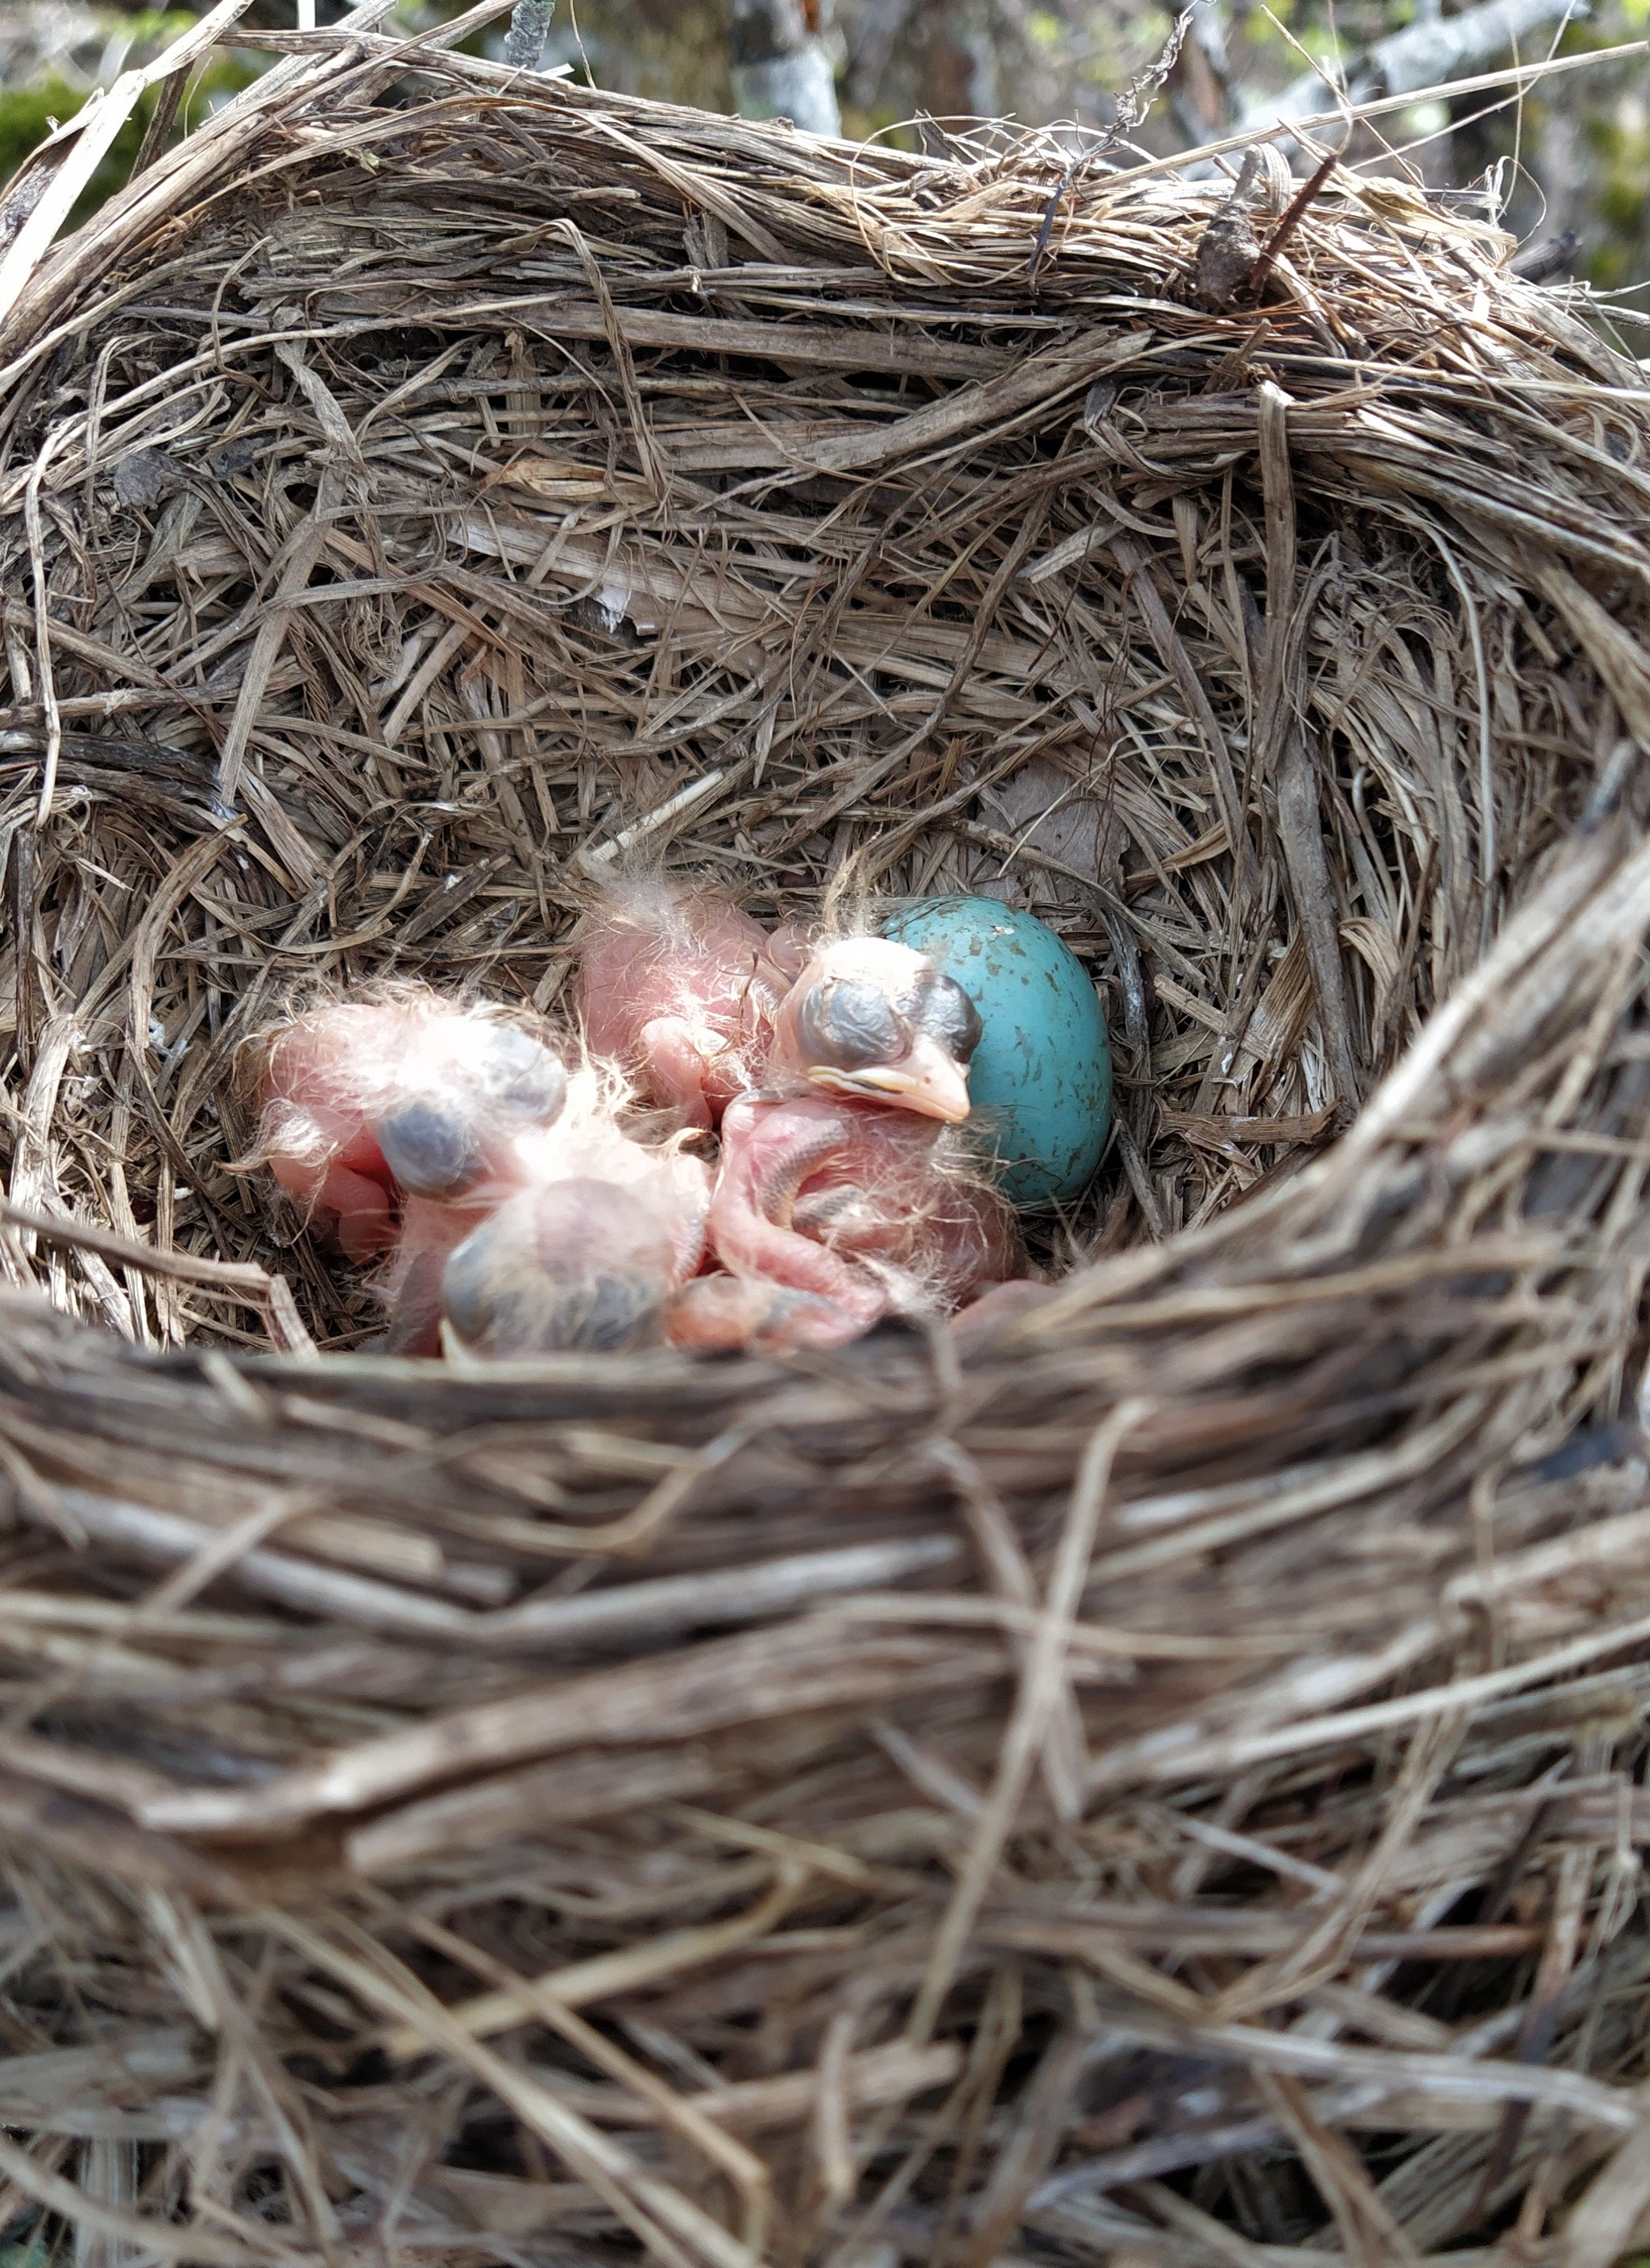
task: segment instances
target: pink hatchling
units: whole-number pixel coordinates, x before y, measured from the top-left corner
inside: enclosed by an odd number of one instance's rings
[[[777,1012],[768,1063],[768,1084],[777,1090],[803,1094],[809,1091],[885,1105],[951,1124],[969,1116],[968,1069],[981,1036],[981,1020],[966,990],[913,947],[872,936],[852,936],[821,943],[799,975]]]
[[[673,1312],[672,1337],[683,1345],[829,1346],[847,1343],[893,1313],[946,1314],[983,1286],[1018,1274],[1025,1264],[1017,1225],[1006,1204],[969,1174],[941,1122],[904,1109],[877,1108],[817,1094],[777,1099],[746,1098],[730,1106],[723,1121],[722,1157],[709,1212],[711,1248],[726,1273],[704,1276],[685,1288]]]
[[[528,1178],[533,1140],[556,1123],[567,1094],[567,1074],[557,1055],[529,1033],[482,1010],[456,1007],[422,988],[409,987],[378,1000],[332,1003],[293,1020],[265,1038],[259,1051],[260,1139],[257,1155],[312,1218],[332,1230],[346,1256],[357,1261],[394,1251],[378,1286],[390,1307],[389,1349],[404,1352],[433,1351],[438,1328],[438,1283],[447,1253]]]
[[[761,1079],[775,1013],[789,978],[774,962],[769,933],[728,899],[711,890],[654,882],[615,881],[582,931],[576,1001],[591,1053],[616,1064],[635,1084],[641,1101],[675,1110],[682,1125],[703,1130],[716,1124],[727,1103]]]
[[[622,1100],[593,1066],[573,1072],[562,1118],[529,1145],[523,1186],[446,1256],[440,1286],[441,1308],[450,1335],[466,1352],[488,1359],[523,1359],[557,1351],[635,1348],[662,1341],[670,1298],[702,1263],[711,1187],[709,1168],[675,1141],[647,1147],[626,1137],[615,1123]]]

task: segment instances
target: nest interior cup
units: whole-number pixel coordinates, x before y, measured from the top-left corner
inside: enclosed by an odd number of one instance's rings
[[[1515,278],[1492,218],[1358,172],[1325,186],[1259,294],[1207,304],[1197,256],[1226,192],[1004,134],[924,158],[627,102],[356,30],[316,35],[18,280],[0,323],[0,822],[7,895],[0,1633],[4,2109],[8,2193],[117,2241],[241,2263],[416,2240],[455,2259],[1204,2264],[1243,2243],[1418,2259],[1570,2214],[1571,2261],[1608,2264],[1634,2237],[1648,1937],[1634,1914],[1650,1580],[1638,1418],[1646,1141],[1650,425],[1641,374],[1558,295]],[[371,1303],[247,1175],[239,1046],[292,998],[401,975],[556,1014],[593,876],[640,859],[721,878],[763,917],[811,914],[842,877],[895,901],[992,892],[1049,921],[1099,983],[1116,1055],[1116,1159],[1069,1226],[1084,1256],[1053,1302],[975,1343],[905,1335],[794,1367],[654,1354],[454,1372],[362,1354]]]

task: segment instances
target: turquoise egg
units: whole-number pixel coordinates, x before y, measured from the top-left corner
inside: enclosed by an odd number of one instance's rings
[[[1078,958],[1045,923],[991,898],[953,896],[912,905],[884,923],[884,934],[926,954],[971,996],[984,1029],[970,1072],[971,1126],[996,1151],[1005,1195],[1020,1209],[1047,1208],[1079,1197],[1099,1165],[1110,1122],[1112,1070],[1105,1024],[1093,982]]]

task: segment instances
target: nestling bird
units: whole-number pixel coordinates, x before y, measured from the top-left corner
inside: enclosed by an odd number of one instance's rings
[[[959,1123],[969,1116],[968,1068],[983,1034],[979,1014],[965,990],[913,947],[873,936],[850,936],[821,944],[777,1010],[768,1062],[768,1083],[783,1092],[820,1091],[849,1099],[880,1103],[944,1123]]]
[[[567,1074],[557,1055],[529,1033],[481,1009],[459,1009],[423,988],[407,987],[377,1000],[334,1003],[297,1018],[264,1037],[255,1058],[262,1120],[254,1162],[265,1162],[310,1215],[332,1228],[346,1256],[360,1262],[394,1247],[396,1255],[379,1287],[391,1307],[390,1348],[403,1352],[432,1351],[437,1329],[439,1275],[448,1250],[527,1180],[526,1140],[556,1123],[567,1094]]]
[[[972,1176],[943,1123],[907,1109],[870,1107],[817,1093],[785,1098],[743,1097],[724,1114],[721,1161],[709,1210],[711,1246],[728,1276],[707,1276],[688,1285],[673,1307],[671,1337],[683,1345],[829,1346],[848,1343],[892,1312],[945,1314],[976,1288],[1020,1273],[1025,1261],[1013,1213],[995,1192]]]
[[[760,1078],[775,1014],[790,978],[771,957],[772,940],[757,922],[714,889],[626,879],[611,883],[583,930],[576,999],[586,1041],[593,1053],[618,1064],[635,1082],[642,1100],[674,1110],[687,1126],[705,1130],[717,1123],[726,1105]]]
[[[814,946],[799,928],[786,922],[772,935],[714,889],[632,880],[614,883],[584,932],[577,999],[589,1048],[622,1065],[645,1099],[674,1108],[684,1123],[708,1129],[738,1094],[764,1089],[803,1094],[814,1089],[877,1101],[954,1123],[968,1116],[967,1066],[979,1039],[979,1020],[966,993],[921,953],[873,936],[844,936]]]
[[[441,1311],[453,1339],[470,1355],[508,1359],[571,1349],[612,1350],[662,1341],[670,1296],[697,1270],[703,1254],[711,1184],[709,1168],[676,1141],[647,1147],[627,1138],[615,1123],[624,1098],[611,1079],[587,1064],[573,1073],[563,1118],[530,1145],[526,1182],[518,1193],[472,1229],[445,1260],[440,1291]]]
[[[387,1351],[507,1359],[583,1347],[840,1345],[892,1312],[947,1314],[979,1288],[1017,1274],[1024,1258],[1011,1211],[970,1169],[952,1129],[969,1116],[968,1069],[982,1032],[974,1003],[924,952],[869,935],[814,942],[788,924],[774,937],[712,888],[618,883],[586,925],[577,996],[590,1054],[571,1075],[555,1051],[519,1026],[414,986],[317,1009],[277,1028],[259,1050],[260,1159],[357,1261],[389,1254],[375,1285],[390,1311]],[[620,1126],[637,1099],[674,1110],[681,1131],[649,1146]],[[720,1122],[723,1150],[717,1178],[683,1145]],[[722,1272],[698,1277],[709,1235]]]
[[[381,1000],[333,1003],[292,1020],[263,1037],[255,1056],[261,1118],[257,1157],[301,1203],[335,1216],[340,1241],[351,1257],[365,1257],[391,1241],[395,1190],[440,1200],[482,1196],[490,1185],[512,1186],[519,1176],[512,1147],[523,1134],[554,1123],[566,1097],[566,1071],[554,1051],[519,1027],[478,1009],[460,1009],[423,988],[408,987]]]

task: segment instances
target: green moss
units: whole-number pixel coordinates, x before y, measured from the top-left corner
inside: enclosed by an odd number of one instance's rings
[[[1587,273],[1601,287],[1610,289],[1639,282],[1650,201],[1650,132],[1639,103],[1621,103],[1589,120],[1586,136],[1595,174],[1593,202],[1595,225],[1587,247]]]
[[[1268,4],[1252,9],[1243,18],[1241,28],[1248,43],[1256,49],[1285,45],[1283,27],[1291,25],[1294,13],[1293,0],[1268,0]]]
[[[0,91],[0,180],[9,179],[27,155],[51,129],[53,121],[60,122],[76,114],[85,98],[59,79]]]
[[[55,2240],[44,2224],[44,2216],[36,2212],[32,2223],[16,2222],[0,2241],[0,2268],[48,2268],[64,2247]]]
[[[0,185],[10,178],[56,124],[77,115],[88,96],[60,78],[51,78],[32,85],[0,89]],[[72,212],[71,225],[85,219],[129,180],[149,122],[160,98],[160,89],[149,89],[140,99]],[[194,85],[188,104],[191,123],[198,123],[203,107],[214,99],[237,92],[256,76],[261,64],[249,57],[216,51]],[[188,26],[192,19],[187,15],[151,11],[133,18],[141,50],[154,52]],[[171,139],[180,139],[185,122],[180,114]]]

